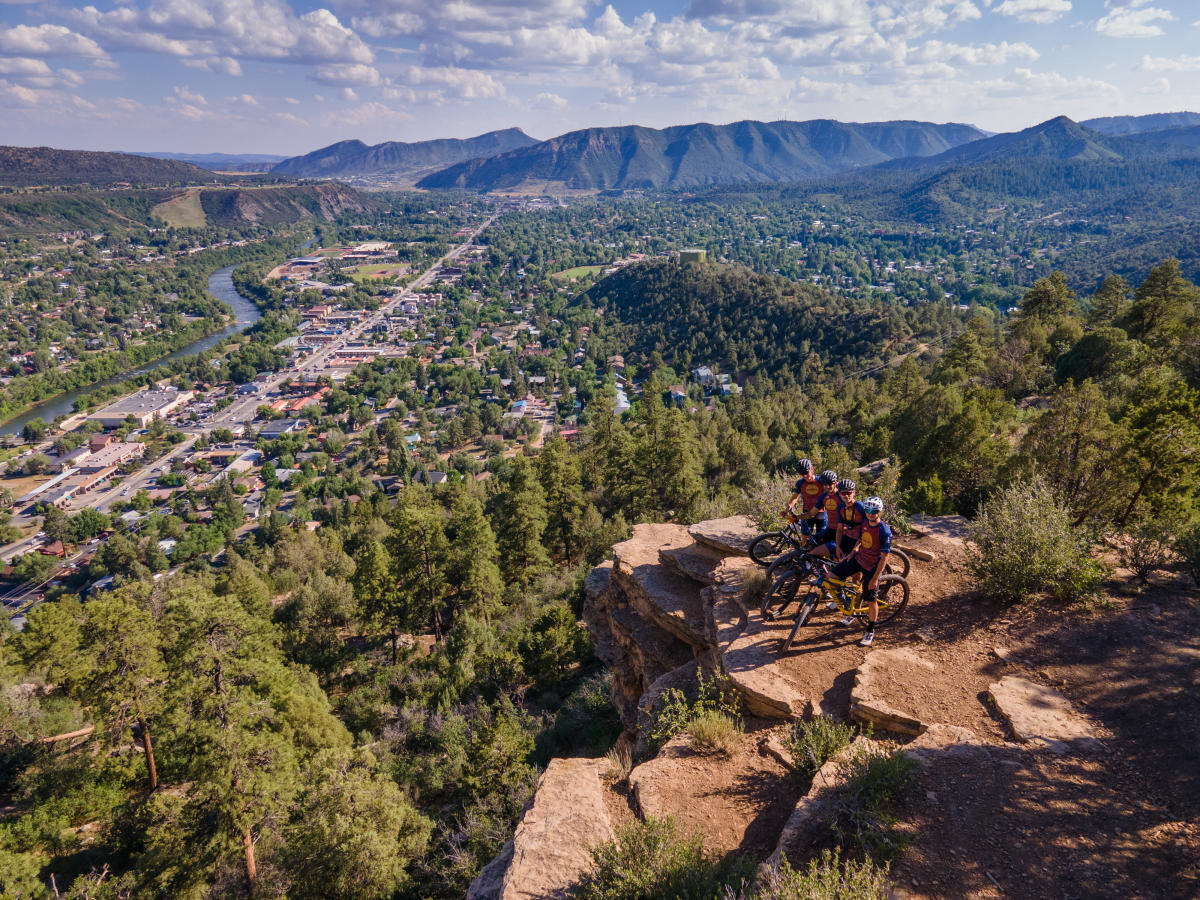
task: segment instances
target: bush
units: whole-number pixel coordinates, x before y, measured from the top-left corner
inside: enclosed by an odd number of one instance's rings
[[[632,758],[632,751],[630,746],[626,741],[621,741],[608,750],[606,757],[610,766],[610,773],[619,781],[625,781],[629,776],[633,767]]]
[[[1181,531],[1176,537],[1174,544],[1174,550],[1181,558],[1187,571],[1191,576],[1196,584],[1200,587],[1200,522]]]
[[[742,730],[739,722],[729,715],[717,711],[705,710],[695,717],[690,724],[688,729],[691,735],[691,745],[694,750],[730,756],[737,748]]]
[[[968,552],[968,568],[983,590],[1005,603],[1021,602],[1036,594],[1045,594],[1059,601],[1076,601],[1094,596],[1106,574],[1103,565],[1091,557],[1089,541],[1071,523],[1068,510],[1054,492],[1038,475],[1026,482],[1015,484],[1000,491],[984,504],[968,529],[973,543]]]
[[[776,474],[763,479],[743,495],[741,511],[746,515],[763,531],[772,531],[780,529],[783,525],[782,512],[793,493],[793,489],[798,476]]]
[[[906,846],[906,838],[894,830],[895,820],[893,809],[912,785],[912,774],[917,762],[903,752],[881,755],[873,749],[863,748],[848,763],[845,781],[836,789],[833,800],[834,815],[832,829],[839,845],[845,852],[883,862],[891,861]]]
[[[792,758],[794,767],[802,774],[811,777],[829,760],[853,741],[856,730],[851,724],[838,722],[829,717],[819,716],[812,720],[796,722],[783,742]]]
[[[616,839],[591,849],[592,864],[573,891],[573,896],[579,900],[686,900],[716,897],[737,878],[740,872],[706,854],[700,837],[685,837],[679,834],[673,819],[651,819],[618,829]]]
[[[655,717],[650,733],[651,744],[657,749],[673,737],[688,730],[692,722],[705,712],[719,712],[740,723],[741,713],[740,697],[725,676],[716,674],[707,677],[702,670],[697,673],[698,693],[696,701],[690,701],[683,691],[676,688],[669,688],[663,692],[663,706]]]
[[[1150,576],[1164,567],[1171,554],[1171,535],[1177,530],[1169,519],[1155,518],[1148,518],[1139,521],[1132,526],[1127,533],[1125,541],[1120,544],[1119,554],[1122,565],[1131,570],[1135,576],[1142,584],[1146,584]]]
[[[892,895],[887,876],[887,865],[879,866],[869,859],[859,862],[841,859],[840,852],[824,851],[819,860],[811,860],[806,871],[792,870],[785,857],[778,869],[769,868],[749,890],[735,894],[727,889],[724,900],[888,900]]]

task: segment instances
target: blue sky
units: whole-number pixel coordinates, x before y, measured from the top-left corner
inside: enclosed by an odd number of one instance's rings
[[[992,131],[1015,130],[1063,113],[1073,118],[1200,109],[1200,5],[1193,0],[620,0],[612,3],[569,0],[97,0],[90,2],[0,0],[0,143],[88,149],[300,153],[352,136],[370,142],[465,136],[516,125],[538,139],[593,125],[830,118],[853,121],[908,119],[968,122]]]

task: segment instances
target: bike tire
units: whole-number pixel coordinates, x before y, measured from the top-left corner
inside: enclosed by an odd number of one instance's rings
[[[909,575],[912,566],[911,559],[908,554],[897,548],[893,547],[890,552],[886,571],[891,574],[896,574],[906,579]],[[894,562],[898,563],[898,567],[893,565]]]
[[[806,579],[806,574],[799,569],[792,568],[780,575],[771,585],[764,597],[759,611],[765,619],[773,620],[781,615],[795,598],[801,585]]]
[[[885,625],[897,617],[906,608],[910,595],[910,587],[904,578],[895,574],[885,574],[880,577],[878,585],[879,618],[876,623],[876,628]]]
[[[792,628],[782,645],[781,652],[786,652],[794,642],[800,629],[804,627],[815,610],[821,596],[821,592],[818,586],[812,585],[809,594],[802,601]]]
[[[766,575],[768,584],[773,584],[775,579],[787,569],[794,566],[804,568],[803,559],[798,566],[796,561],[801,558],[804,551],[800,549],[794,549],[783,553],[777,557],[767,566]]]
[[[762,566],[766,566],[781,554],[790,542],[784,532],[780,531],[763,533],[756,537],[749,546],[749,554],[752,560]]]

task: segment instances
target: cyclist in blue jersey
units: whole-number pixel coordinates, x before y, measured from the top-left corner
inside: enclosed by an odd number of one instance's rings
[[[801,459],[798,464],[800,478],[796,481],[793,494],[785,508],[785,515],[791,515],[797,503],[802,501],[800,519],[801,532],[807,536],[821,533],[826,527],[825,511],[821,504],[826,489],[818,479],[813,463],[808,459]]]

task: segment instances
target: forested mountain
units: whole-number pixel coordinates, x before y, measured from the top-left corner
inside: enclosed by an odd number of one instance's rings
[[[1096,118],[1082,121],[1080,124],[1106,135],[1121,135],[1190,127],[1200,125],[1200,113],[1188,112],[1150,114],[1139,116],[1120,116]]]
[[[701,123],[658,130],[639,126],[585,129],[491,158],[467,161],[421,180],[420,188],[460,188],[485,191],[549,185],[578,190],[683,188],[738,182],[774,182],[811,178],[906,157],[932,156],[984,136],[974,126],[905,121],[851,124],[828,120],[800,122],[740,122],[722,126]]]
[[[46,147],[24,147],[0,146],[0,186],[29,187],[43,185],[105,184],[122,183],[149,185],[202,184],[214,181],[214,173],[185,162],[159,159],[123,153],[64,150]]]
[[[216,189],[202,191],[200,195],[202,208],[210,224],[232,226],[246,224],[277,225],[312,219],[331,220],[348,212],[364,213],[377,208],[375,202],[367,196],[344,185],[333,183],[267,187],[248,189]]]
[[[342,141],[302,156],[285,159],[270,170],[277,174],[302,177],[328,177],[375,174],[403,175],[445,167],[473,158],[491,156],[534,144],[535,140],[517,128],[510,128],[467,139],[441,139],[411,143],[389,142],[369,146],[358,140]]]
[[[625,353],[629,364],[660,359],[679,372],[706,365],[754,376],[767,375],[786,384],[831,366],[848,376],[917,348],[922,339],[933,340],[952,327],[953,315],[944,304],[916,307],[855,301],[777,276],[760,274],[741,266],[702,264],[680,265],[674,261],[659,259],[626,267],[599,282],[576,301],[607,310],[598,337],[612,353]]]
[[[1115,159],[1122,156],[1104,136],[1064,116],[1060,116],[1021,131],[996,135],[953,148],[934,156],[904,158],[889,165],[898,168],[935,168],[953,165],[970,165],[1022,158],[1034,158],[1048,160],[1094,160]]]

